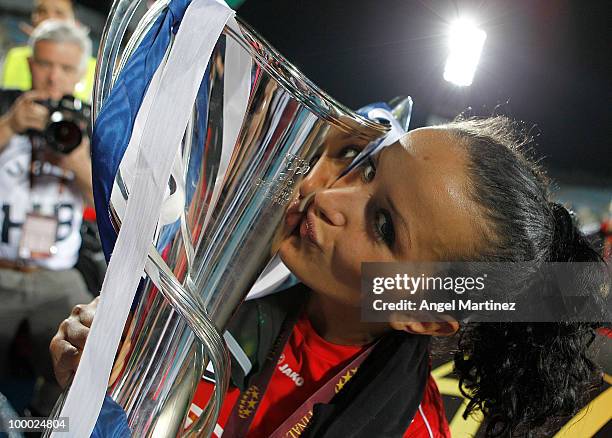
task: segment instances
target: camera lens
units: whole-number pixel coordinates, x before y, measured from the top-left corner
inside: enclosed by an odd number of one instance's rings
[[[50,124],[47,129],[47,137],[51,140],[58,151],[62,153],[69,153],[81,143],[82,139],[82,130],[72,121],[63,120],[56,122]]]

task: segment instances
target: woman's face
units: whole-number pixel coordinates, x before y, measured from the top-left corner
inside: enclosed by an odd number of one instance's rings
[[[282,260],[297,277],[315,291],[332,296],[349,305],[359,306],[361,262],[421,261],[451,260],[477,250],[481,225],[479,210],[469,196],[469,185],[465,147],[445,129],[425,128],[410,132],[397,143],[386,148],[368,163],[336,181],[338,174],[351,160],[322,155],[300,188],[301,197],[316,192],[309,206],[298,221],[290,221],[295,227],[291,235],[282,242],[279,251]],[[356,153],[344,150],[344,155],[353,157]]]

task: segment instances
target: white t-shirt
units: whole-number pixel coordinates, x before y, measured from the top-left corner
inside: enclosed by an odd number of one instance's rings
[[[81,243],[80,231],[83,209],[83,199],[73,183],[61,183],[59,179],[49,176],[37,178],[34,187],[30,187],[31,144],[28,136],[18,135],[13,137],[0,154],[0,258],[10,260],[18,260],[22,226],[28,213],[34,212],[56,217],[58,222],[56,237],[56,253],[50,257],[31,261],[31,263],[51,270],[69,269],[75,265]]]

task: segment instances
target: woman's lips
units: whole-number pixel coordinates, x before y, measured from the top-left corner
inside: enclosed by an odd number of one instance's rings
[[[301,222],[299,231],[302,238],[307,240],[319,247],[319,244],[317,239],[317,235],[315,227],[315,215],[312,209],[308,209],[306,214]]]
[[[296,227],[300,222],[311,204],[315,194],[315,191],[303,197],[298,197],[292,201],[287,210],[285,214],[285,224],[289,233],[293,233],[296,229]]]
[[[287,227],[288,233],[292,233],[300,222],[304,214],[299,210],[300,204],[300,199],[295,199],[290,205],[287,209],[285,216],[285,226]]]

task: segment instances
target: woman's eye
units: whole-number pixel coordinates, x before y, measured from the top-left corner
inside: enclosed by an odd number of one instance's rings
[[[373,161],[371,159],[367,159],[362,166],[362,179],[366,182],[371,182],[374,178],[376,175],[376,168]]]
[[[387,246],[391,247],[395,240],[395,233],[393,223],[390,214],[385,210],[380,210],[375,213],[374,222],[374,230],[375,234],[379,240],[383,241]]]
[[[352,159],[356,157],[360,152],[361,150],[358,148],[354,146],[349,146],[343,148],[338,155],[338,158],[343,159]]]

